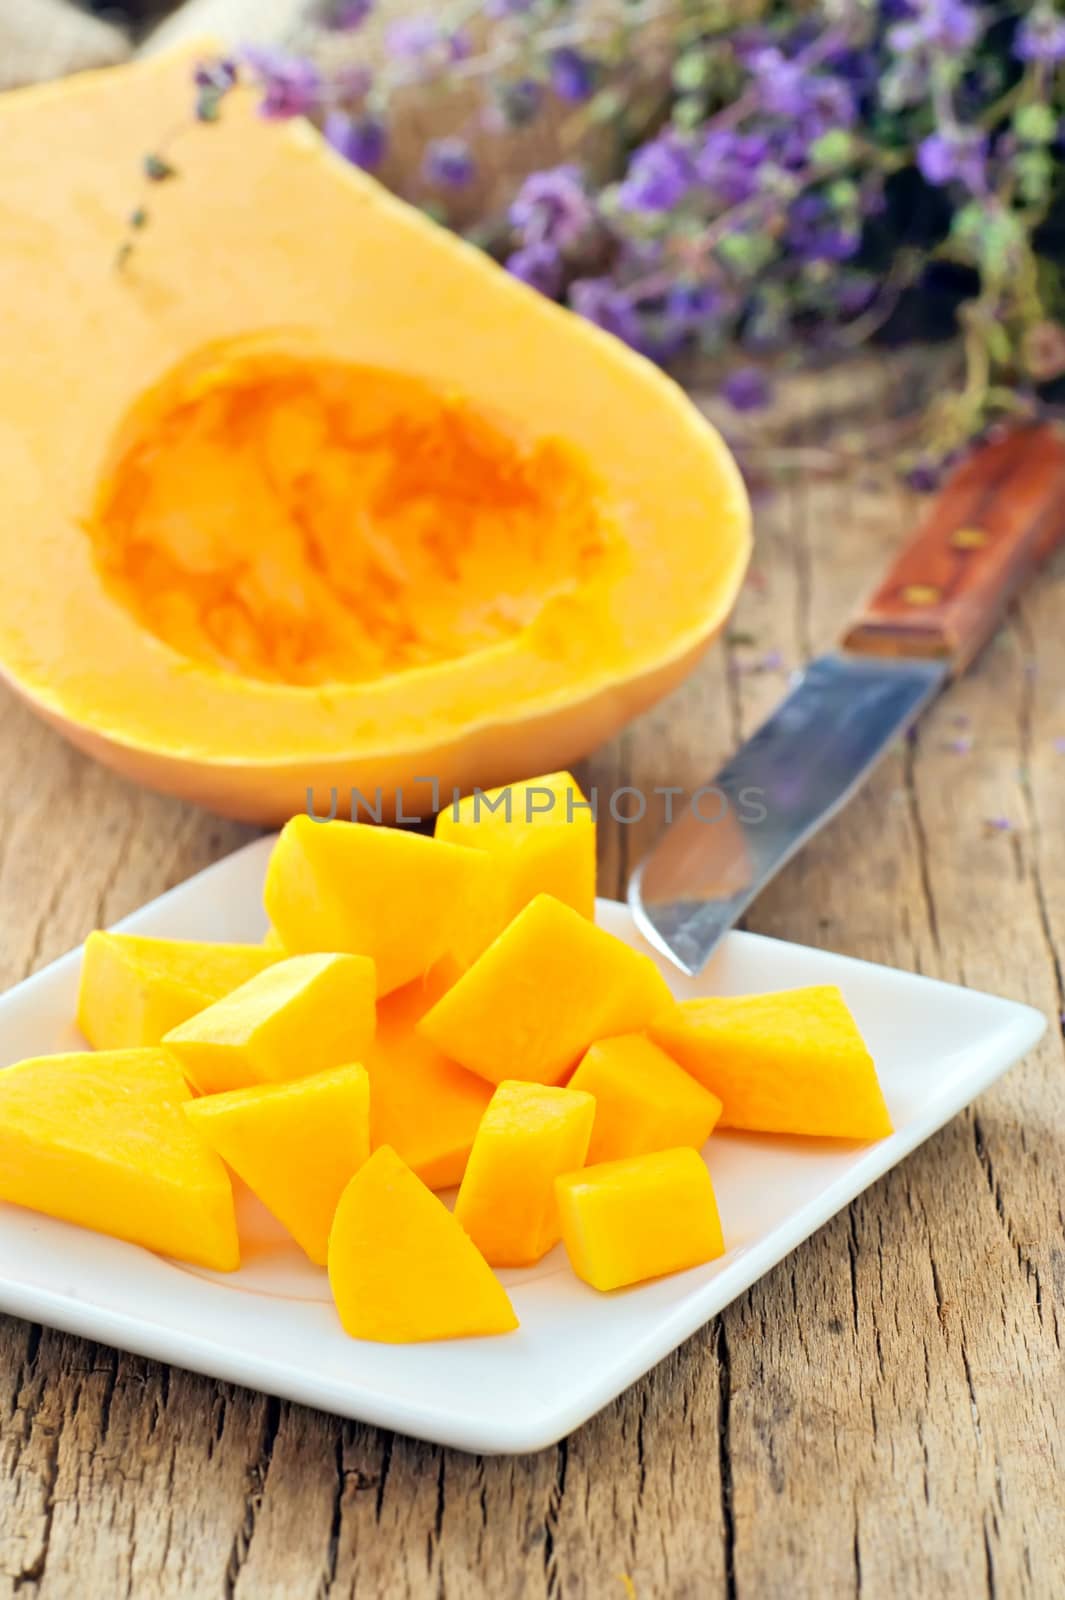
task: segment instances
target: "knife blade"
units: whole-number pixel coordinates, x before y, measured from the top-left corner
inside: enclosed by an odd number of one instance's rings
[[[812,661],[794,677],[784,702],[697,795],[683,817],[669,828],[629,879],[628,900],[638,926],[650,943],[692,977],[702,970],[718,942],[778,871],[852,796],[884,752],[910,727],[933,698],[974,659],[1029,574],[1065,537],[1065,435],[1052,423],[1018,429],[979,450],[955,472],[869,602],[845,633],[840,647]]]

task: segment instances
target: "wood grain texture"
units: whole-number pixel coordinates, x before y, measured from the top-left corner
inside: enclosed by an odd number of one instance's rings
[[[614,1404],[557,1448],[523,1459],[481,1459],[415,1443],[9,1319],[0,1319],[0,1593],[20,1596],[435,1597],[457,1600],[658,1600],[938,1596],[1050,1597],[1060,1594],[1065,1532],[1065,1075],[1059,1028],[1038,1052]],[[749,923],[762,931],[994,989],[1061,1014],[1065,916],[1065,661],[1061,643],[1065,566],[1060,557],[1017,608],[978,666],[922,722],[917,739],[889,756],[866,790],[759,901]],[[828,643],[891,555],[916,508],[891,484],[861,475],[796,485],[759,502],[757,561],[729,637],[683,689],[588,764],[585,777],[601,786],[698,785],[779,697],[785,668]],[[132,789],[73,753],[6,696],[0,700],[0,983],[9,985],[85,936],[240,844],[248,831]],[[641,824],[602,827],[603,881],[615,890],[661,820],[663,802]],[[797,387],[789,399],[800,434],[818,440],[813,404],[846,410],[856,378],[840,372]]]

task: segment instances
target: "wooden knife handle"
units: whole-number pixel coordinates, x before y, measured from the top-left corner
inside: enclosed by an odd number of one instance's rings
[[[1040,562],[1046,559],[1065,536],[1065,431],[1050,423],[1014,429],[1000,440],[982,447],[955,471],[885,579],[844,636],[844,646],[853,652],[882,656],[922,656],[947,659],[954,674],[964,670],[995,629],[1011,600]]]

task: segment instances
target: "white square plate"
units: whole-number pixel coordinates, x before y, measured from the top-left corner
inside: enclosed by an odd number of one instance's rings
[[[706,1147],[728,1247],[725,1257],[702,1268],[604,1296],[575,1279],[560,1246],[535,1268],[502,1273],[522,1325],[506,1337],[398,1347],[359,1342],[346,1338],[332,1309],[325,1273],[306,1262],[246,1191],[239,1198],[242,1228],[251,1238],[240,1273],[225,1276],[182,1266],[142,1250],[12,1206],[0,1205],[0,1309],[145,1355],[441,1443],[479,1452],[521,1452],[546,1446],[571,1431],[633,1382],[958,1111],[1035,1044],[1045,1029],[1043,1016],[1023,1005],[828,953],[734,932],[699,980],[663,968],[676,996],[754,992],[827,982],[839,984],[874,1054],[897,1132],[874,1146],[720,1133]],[[257,941],[266,930],[260,890],[272,840],[262,838],[134,913],[119,926],[145,935]],[[0,1067],[28,1056],[83,1046],[72,1022],[81,957],[76,949],[0,998]],[[600,901],[600,923],[633,945],[644,947],[625,906]]]

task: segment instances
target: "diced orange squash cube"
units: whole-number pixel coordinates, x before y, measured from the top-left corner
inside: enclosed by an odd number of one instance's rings
[[[550,895],[537,895],[417,1025],[421,1033],[451,1058],[494,1083],[508,1078],[558,1084],[592,1042],[606,1036],[640,1029],[671,1003],[668,986],[650,956],[637,952]]]
[[[260,946],[176,940],[94,931],[85,942],[78,1003],[78,1027],[96,1049],[122,1049],[157,1045],[170,1030],[273,964],[278,954]]]
[[[587,1051],[568,1085],[591,1094],[596,1100],[595,1119],[587,1159],[592,1164],[687,1145],[700,1149],[721,1116],[721,1102],[643,1034],[628,1034],[599,1041]]]
[[[575,1273],[591,1286],[604,1292],[702,1264],[724,1254],[724,1243],[713,1186],[705,1164],[696,1149],[685,1147],[598,1164],[559,1177],[556,1186],[563,1240]]]
[[[340,821],[318,822],[303,814],[290,820],[284,827],[269,862],[264,891],[265,908],[286,950],[293,952],[340,951],[371,957],[377,966],[378,995],[384,995],[425,973],[450,947],[466,916],[472,913],[489,882],[490,863],[485,853],[438,841],[401,829]]]
[[[350,1181],[339,1202],[329,1241],[328,1264],[330,1285],[344,1330],[356,1338],[394,1343],[498,1334],[517,1328],[518,1322],[506,1292],[453,1214],[410,1170],[389,1146],[375,1151]]]
[[[584,1165],[596,1106],[590,1095],[569,1089],[516,1081],[499,1084],[479,1126],[455,1206],[455,1214],[491,1266],[525,1267],[541,1259],[561,1237],[554,1187],[555,1177]]]
[[[371,1084],[371,1146],[389,1145],[430,1189],[441,1189],[460,1183],[478,1125],[492,1094],[492,1085],[445,1057],[432,1042],[416,1033],[416,1022],[453,981],[456,970],[447,957],[426,975],[378,1002],[376,1035],[364,1058]]]
[[[682,1002],[655,1020],[650,1033],[680,1064],[722,1100],[721,1128],[870,1140],[889,1135],[893,1128],[870,1054],[837,986],[825,985],[769,994],[699,999]]]
[[[348,1182],[369,1155],[369,1079],[361,1064],[337,1067],[290,1082],[258,1086],[200,1098],[185,1105],[184,1113],[198,1134],[236,1172],[316,1264],[326,1266],[328,1239],[337,1205]]]
[[[0,1072],[0,1198],[219,1272],[235,1270],[240,1262],[231,1182],[222,1161],[198,1139],[182,1112],[191,1094],[174,1060],[159,1047],[57,1055],[26,1060]]]
[[[590,920],[595,920],[596,830],[594,817],[573,777],[565,771],[485,792],[478,791],[444,807],[436,817],[435,838],[484,850],[492,856],[492,878],[482,900],[481,915],[472,916],[460,933],[453,949],[463,965],[469,965],[537,893],[549,893]]]
[[[367,957],[338,954],[315,954],[285,958],[169,1033],[164,1042],[174,1054],[187,1078],[201,1094],[212,1094],[262,1083],[284,1081],[361,1059],[373,1037],[375,1022],[375,980],[373,964]]]

